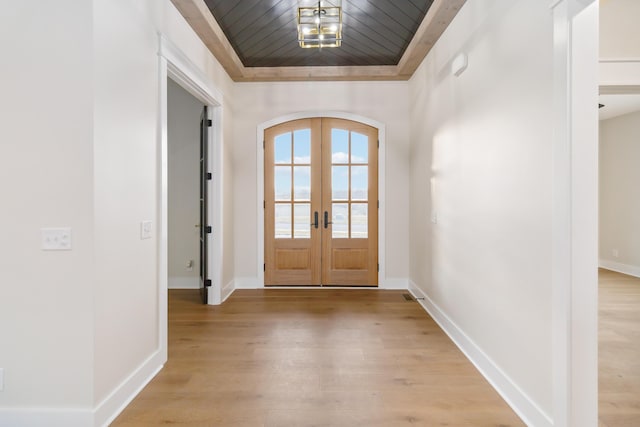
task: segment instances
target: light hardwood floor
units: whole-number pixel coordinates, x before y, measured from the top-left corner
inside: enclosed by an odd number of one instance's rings
[[[599,409],[600,427],[633,427],[640,426],[640,279],[606,270],[600,270],[599,275],[600,286],[599,291]]]
[[[238,427],[361,426],[523,426],[521,421],[426,313],[417,302],[404,300],[402,291],[356,290],[289,290],[271,289],[267,290],[237,290],[221,307],[201,306],[194,291],[169,291],[169,359],[165,367],[115,421],[113,426],[139,426],[174,425]]]

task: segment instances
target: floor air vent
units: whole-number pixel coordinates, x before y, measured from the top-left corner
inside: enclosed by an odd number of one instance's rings
[[[414,299],[412,295],[407,293],[406,293],[402,294],[402,295],[406,301],[414,301]]]

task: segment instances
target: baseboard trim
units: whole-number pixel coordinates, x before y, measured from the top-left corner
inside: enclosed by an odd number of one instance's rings
[[[541,427],[553,427],[553,420],[527,396],[512,379],[503,372],[482,350],[477,344],[473,341],[444,313],[442,309],[429,298],[414,282],[409,280],[409,291],[417,298],[421,305],[470,361],[516,413],[527,425]]]
[[[94,422],[90,425],[107,427],[156,375],[162,368],[166,360],[161,351],[157,350],[131,374],[97,406],[94,412]]]
[[[601,268],[613,271],[632,276],[640,278],[640,267],[603,259],[599,259],[599,265]]]
[[[405,290],[409,289],[409,282],[408,278],[388,278],[380,282],[379,289],[394,290]]]
[[[221,303],[224,303],[228,298],[235,290],[236,289],[235,284],[235,280],[232,280],[224,286],[221,291]]]
[[[258,282],[258,277],[239,277],[234,280],[234,285],[235,289],[254,289],[263,288],[264,286]]]
[[[17,409],[11,408],[0,408],[0,426],[4,427],[17,426],[42,427],[84,427],[93,425],[93,411],[89,409],[61,408],[21,408]]]
[[[379,283],[378,289],[397,290],[407,290],[409,287],[409,282],[408,278],[387,278]],[[238,289],[257,289],[264,288],[264,285],[259,282],[257,277],[239,277],[233,280],[233,290]],[[319,287],[307,287],[311,289],[321,288]],[[274,286],[269,286],[268,289],[274,289]],[[225,288],[225,289],[231,285],[227,284]],[[305,287],[295,287],[301,289]],[[333,286],[330,288],[338,288]],[[347,286],[346,288],[353,288]],[[282,288],[288,288],[287,286]],[[224,296],[224,289],[223,294]]]
[[[199,277],[194,277],[185,276],[181,277],[168,277],[168,289],[199,289]]]

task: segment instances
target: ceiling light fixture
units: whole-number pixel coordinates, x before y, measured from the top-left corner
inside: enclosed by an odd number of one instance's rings
[[[297,19],[298,35],[298,40],[300,47],[309,48],[340,47],[342,40],[342,9],[340,6],[328,5],[323,6],[320,0],[316,6],[310,7],[299,7]]]

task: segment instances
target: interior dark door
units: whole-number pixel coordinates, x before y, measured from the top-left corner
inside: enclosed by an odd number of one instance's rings
[[[208,131],[212,121],[208,119],[207,106],[204,106],[201,114],[200,129],[200,195],[199,199],[200,207],[200,215],[199,226],[200,234],[199,238],[200,242],[199,246],[200,266],[200,292],[203,304],[208,304],[208,287],[212,285],[208,275],[208,234],[211,233],[211,228],[208,224],[208,213],[207,209],[208,203],[208,181],[212,178],[208,170]]]

